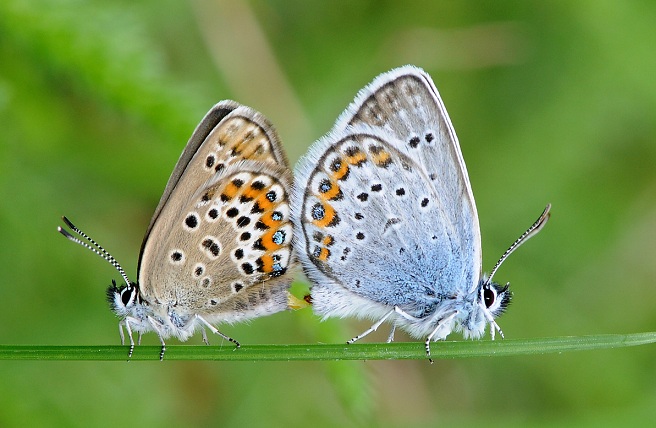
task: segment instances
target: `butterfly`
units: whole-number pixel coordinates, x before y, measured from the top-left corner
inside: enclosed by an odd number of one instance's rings
[[[489,323],[492,339],[496,331],[503,335],[495,320],[507,308],[512,296],[508,285],[497,284],[491,280],[502,262],[520,245],[543,228],[549,217],[550,204],[535,222],[506,252],[487,276],[482,273],[481,238],[478,216],[468,174],[454,129],[436,87],[428,74],[415,66],[404,66],[382,74],[358,93],[353,103],[343,112],[330,132],[311,146],[307,154],[297,163],[292,201],[292,216],[295,228],[295,246],[304,271],[310,280],[314,312],[323,317],[354,317],[375,320],[370,329],[348,341],[352,343],[374,331],[385,321],[392,322],[391,341],[397,326],[417,338],[424,338],[426,354],[430,359],[430,342],[446,338],[453,330],[461,332],[465,338],[480,338]]]
[[[175,166],[146,232],[140,251],[137,282],[131,282],[117,261],[98,244],[64,217],[65,224],[85,242],[59,226],[58,231],[69,239],[90,249],[111,263],[123,277],[126,284],[119,286],[113,281],[106,294],[112,311],[120,318],[119,327],[122,344],[124,340],[123,328],[127,331],[130,343],[129,357],[133,354],[134,344],[132,332],[144,333],[154,331],[161,340],[160,360],[165,355],[165,339],[173,336],[184,342],[200,328],[204,342],[208,343],[205,328],[240,347],[237,341],[220,332],[213,324],[219,322],[233,323],[275,313],[288,308],[289,289],[294,262],[292,247],[293,228],[290,217],[290,198],[292,173],[275,129],[264,116],[250,108],[231,101],[221,101],[211,109],[196,128]]]

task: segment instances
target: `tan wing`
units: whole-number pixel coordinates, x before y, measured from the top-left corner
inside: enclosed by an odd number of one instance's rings
[[[157,304],[178,305],[182,311],[186,306],[190,312],[214,314],[233,311],[243,295],[251,305],[242,309],[270,313],[272,304],[278,310],[284,309],[282,302],[286,302],[286,289],[290,281],[282,276],[291,262],[291,226],[288,215],[288,191],[291,181],[291,173],[276,133],[270,124],[262,115],[247,107],[231,102],[221,102],[212,109],[197,128],[178,161],[157,209],[143,243],[139,267],[139,281],[142,297]],[[286,213],[283,219],[272,225],[273,231],[262,232],[259,237],[266,243],[254,250],[256,236],[255,224],[281,210]],[[257,210],[256,202],[272,191],[277,195],[276,203],[269,202],[264,211]],[[252,284],[265,284],[256,296],[252,295]],[[272,234],[281,231],[275,238],[281,244],[271,247]],[[243,262],[234,252],[243,247]],[[236,300],[231,309],[223,303],[231,299]],[[241,215],[232,217],[230,208],[237,210]],[[252,240],[242,239],[249,230]],[[280,242],[280,234],[288,236],[287,240]],[[249,273],[245,263],[250,263],[253,271]]]
[[[166,221],[158,222],[164,210],[168,214],[178,212],[181,207],[194,192],[216,173],[238,160],[253,160],[290,169],[277,133],[270,122],[259,112],[233,101],[225,100],[216,104],[206,115],[195,130],[180,157],[167,183],[166,187],[149,225],[142,244],[139,263],[139,271],[141,271],[141,261],[146,250],[147,242],[157,222],[160,229],[167,226]]]
[[[144,297],[159,305],[178,307],[176,311],[201,314],[210,321],[214,318],[225,320],[253,317],[282,310],[287,306],[286,290],[291,282],[291,275],[285,275],[292,262],[292,225],[290,220],[288,191],[291,178],[287,170],[266,165],[260,162],[243,161],[236,163],[214,177],[190,199],[188,205],[173,218],[169,233],[157,240],[150,253],[143,259],[141,292]]]

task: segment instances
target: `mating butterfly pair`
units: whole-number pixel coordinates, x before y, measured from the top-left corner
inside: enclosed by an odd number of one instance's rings
[[[489,323],[492,339],[499,328],[494,319],[504,311],[512,297],[507,285],[492,283],[492,276],[508,255],[545,225],[549,215],[549,205],[535,223],[507,250],[488,276],[482,274],[480,227],[470,183],[455,132],[439,95],[429,75],[414,66],[404,66],[383,74],[362,90],[337,121],[331,132],[315,143],[297,166],[294,180],[275,129],[262,114],[229,100],[216,104],[197,127],[175,167],[148,228],[141,248],[137,282],[131,282],[116,260],[64,217],[65,223],[85,241],[60,228],[61,234],[101,255],[119,271],[126,284],[119,287],[114,283],[107,291],[110,306],[120,319],[121,340],[126,328],[133,353],[133,332],[156,331],[161,341],[163,359],[166,338],[173,336],[185,341],[199,328],[207,344],[206,329],[240,346],[213,326],[219,322],[232,323],[278,312],[295,303],[288,291],[297,257],[312,284],[312,304],[317,315],[368,318],[377,322],[349,344],[377,329],[386,320],[392,323],[391,340],[397,325],[414,337],[425,338],[426,353],[430,356],[430,341],[443,339],[455,329],[472,338],[480,337]]]

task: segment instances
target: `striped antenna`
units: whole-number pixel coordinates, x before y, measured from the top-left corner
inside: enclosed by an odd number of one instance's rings
[[[58,232],[71,241],[76,243],[94,252],[112,265],[118,271],[125,281],[128,290],[131,290],[132,285],[124,270],[117,260],[101,246],[86,234],[74,225],[67,217],[63,216],[62,218],[65,224],[74,232],[93,245],[90,245],[76,237],[66,230],[59,226],[57,227]]]
[[[513,252],[530,238],[537,234],[546,224],[550,216],[550,212],[551,204],[548,204],[540,216],[504,253],[495,265],[486,281],[487,284],[490,284],[494,275],[501,265],[508,257]]]

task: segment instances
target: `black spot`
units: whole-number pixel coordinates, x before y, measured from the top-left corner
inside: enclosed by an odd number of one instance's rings
[[[346,148],[345,151],[344,151],[346,155],[350,157],[354,156],[359,153],[359,151],[358,147],[353,146]]]
[[[246,195],[244,195],[242,194],[239,199],[241,203],[247,203],[252,201],[253,199],[254,198]]]
[[[363,214],[359,213],[355,213],[355,219],[360,220],[364,218]]]
[[[196,215],[195,214],[191,214],[186,217],[185,222],[186,226],[190,228],[191,229],[195,229],[198,225],[198,219]]]
[[[325,214],[325,208],[319,203],[315,203],[312,209],[311,215],[314,220],[321,220],[324,218]]]
[[[312,253],[313,257],[318,258],[320,256],[321,252],[321,247],[317,246],[315,246]]]
[[[427,133],[425,136],[425,140],[429,143],[433,141],[434,139],[434,135],[431,133]]]
[[[400,188],[396,189],[396,194],[397,196],[401,196],[405,195],[405,189],[403,188]]]
[[[213,243],[213,240],[208,238],[206,239],[204,239],[201,244],[204,248],[209,249]]]
[[[415,148],[419,145],[420,141],[419,137],[415,136],[409,140],[409,144],[411,148]]]
[[[359,289],[361,282],[359,279],[355,281],[355,285],[357,289],[358,287]]]
[[[171,257],[172,261],[177,262],[181,260],[183,256],[181,252],[177,251],[174,251],[171,255]]]
[[[240,235],[240,239],[243,241],[246,241],[250,239],[251,237],[251,233],[249,232],[245,232]]]
[[[266,249],[263,245],[262,243],[262,239],[260,238],[255,241],[252,246],[252,249],[259,251],[266,251]]]
[[[333,227],[337,225],[341,222],[341,219],[338,214],[335,213],[332,219],[327,225],[329,227]]]
[[[421,203],[421,207],[426,207],[428,205],[429,201],[429,199],[427,198],[423,198],[425,199],[422,199]]]
[[[243,263],[241,266],[244,273],[245,273],[248,275],[252,274],[254,271],[254,270],[253,266],[249,263]]]
[[[234,253],[235,258],[238,260],[242,259],[244,255],[244,252],[242,248],[238,248]]]
[[[226,215],[230,218],[234,218],[235,217],[239,214],[239,210],[237,208],[233,207],[232,207],[226,211]]]
[[[231,148],[230,155],[231,157],[235,157],[241,153],[235,148],[234,148],[232,150]]]
[[[405,248],[401,247],[399,250],[399,254],[401,254],[405,253],[406,249],[405,251]]]
[[[265,223],[261,221],[257,221],[255,224],[255,228],[259,230],[265,230],[269,229],[269,226],[265,224]]]
[[[429,174],[430,181],[431,179],[432,181],[436,179],[437,177],[438,176],[434,173],[433,173]]]
[[[244,181],[242,179],[236,178],[233,181],[232,179],[232,184],[236,187],[240,188],[244,183]]]
[[[225,164],[224,163],[220,163],[215,166],[215,172],[219,172],[221,171],[225,168]]]
[[[340,258],[341,261],[345,261],[347,257],[347,256],[350,252],[350,248],[349,247],[345,247],[342,252],[343,254]]]
[[[203,287],[207,287],[209,286],[211,282],[209,278],[206,277],[205,279],[204,277],[201,283]]]
[[[243,290],[243,284],[239,283],[235,283],[233,287],[234,287],[234,291],[237,292],[239,292],[242,288]]]
[[[437,240],[437,237],[438,236],[434,235],[430,238],[433,240]]]
[[[236,223],[237,225],[237,227],[243,227],[247,226],[250,222],[251,221],[250,217],[246,216],[242,216],[240,217],[239,217]]]
[[[282,213],[278,211],[274,211],[271,215],[272,220],[276,221],[280,221],[284,218],[283,217]]]
[[[208,202],[211,198],[210,194],[211,193],[207,192],[202,195],[201,200],[203,202]]]
[[[213,299],[211,299],[210,302],[210,304],[214,306],[218,304],[218,301]]]
[[[370,147],[370,152],[375,155],[377,155],[383,151],[384,150],[382,146],[380,146],[374,145]]]
[[[251,209],[251,214],[259,214],[264,212],[264,208],[263,210],[257,201],[256,201]]]
[[[265,196],[269,201],[273,202],[277,199],[277,195],[275,191],[268,191]]]
[[[267,186],[261,181],[257,180],[257,181],[252,182],[251,187],[256,190],[261,190],[265,188]]]
[[[324,234],[320,232],[316,231],[315,231],[312,236],[314,241],[319,242],[320,242],[323,240],[324,236]]]
[[[204,272],[204,270],[202,266],[197,266],[194,271],[194,275],[198,277],[202,275]]]
[[[365,192],[362,193],[357,196],[357,197],[360,201],[364,202],[368,200],[368,194]]]
[[[378,192],[382,190],[382,184],[375,184],[371,186],[371,191]]]
[[[213,242],[209,248],[209,250],[214,257],[216,257],[218,256],[220,252],[220,248],[218,244],[214,242]]]
[[[213,167],[215,162],[215,158],[214,155],[209,155],[206,159],[206,160],[205,164],[207,168],[211,168]]]
[[[208,215],[211,219],[215,219],[217,218],[219,214],[217,209],[213,208],[208,211]]]
[[[362,232],[358,232],[356,235],[356,237],[358,240],[362,240],[366,237],[365,236]]]

